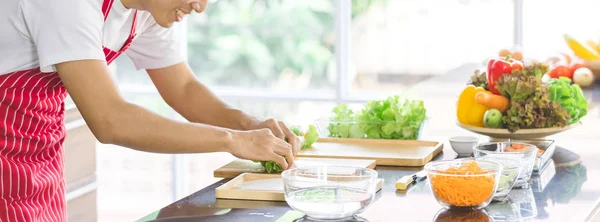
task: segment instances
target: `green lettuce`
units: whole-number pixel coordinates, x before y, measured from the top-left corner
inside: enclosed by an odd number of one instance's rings
[[[308,130],[304,139],[304,144],[302,145],[302,149],[309,148],[313,145],[312,144],[318,140],[319,136],[316,126],[310,124]]]
[[[303,144],[301,146],[302,149],[309,148],[311,147],[313,143],[317,141],[319,137],[317,129],[314,125],[309,125]],[[268,174],[269,173],[274,173],[282,172],[283,168],[278,164],[272,161],[255,161],[253,162],[259,163],[264,167]],[[301,127],[297,126],[291,126],[290,129],[296,136],[303,137],[305,135]],[[286,142],[288,142],[287,140],[286,138]]]
[[[356,113],[349,109],[346,104],[341,104],[334,108],[333,112],[333,116],[328,127],[330,137],[347,138],[391,139],[414,140],[418,138],[421,127],[426,119],[426,111],[423,101],[419,100],[414,100],[402,99],[398,96],[391,96],[384,100],[376,100],[367,102],[361,111]]]
[[[550,100],[558,102],[570,115],[570,119],[568,125],[579,121],[583,117],[587,114],[588,110],[588,102],[585,98],[581,89],[579,85],[575,84],[571,84],[571,80],[565,77],[561,77],[561,78],[549,80],[549,96]]]
[[[328,128],[330,137],[341,138],[364,138],[364,133],[360,127],[355,123],[356,115],[354,111],[349,108],[346,104],[340,104],[333,109],[333,117],[329,119],[333,122],[328,126]]]

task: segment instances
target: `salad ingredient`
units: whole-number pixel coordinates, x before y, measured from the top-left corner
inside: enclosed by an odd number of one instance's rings
[[[584,64],[577,62],[575,62],[569,65],[571,79],[573,79],[573,78],[575,71],[581,68],[586,68]]]
[[[303,136],[304,134],[304,133],[300,127],[298,126],[291,126],[290,129],[296,136]]]
[[[504,97],[508,98],[512,102],[516,102],[524,100],[529,100],[537,91],[541,91],[545,88],[542,84],[541,78],[537,78],[533,76],[526,75],[522,72],[517,72],[508,75],[504,75],[498,79],[497,88]]]
[[[491,198],[495,189],[495,175],[489,175],[489,172],[484,171],[474,160],[456,167],[451,167],[440,172],[440,174],[430,174],[429,176],[433,191],[438,198],[447,203],[459,207],[466,207],[475,206],[485,202]],[[453,176],[455,175],[470,175],[468,176]]]
[[[580,68],[576,70],[575,70],[573,75],[573,79],[574,83],[580,85],[578,86],[585,87],[590,86],[593,82],[594,81],[594,77],[593,73],[590,69],[586,68]]]
[[[499,110],[495,109],[491,109],[487,111],[486,112],[484,118],[484,126],[488,128],[500,128],[503,126],[502,117],[503,117],[501,112]]]
[[[405,99],[401,100],[399,96],[392,96],[385,100],[377,100],[366,103],[363,109],[358,117],[361,128],[366,134],[367,138],[399,139],[414,140],[418,138],[419,132],[422,125],[426,118],[426,110],[424,106],[424,102],[420,100],[411,100]]]
[[[496,95],[486,91],[487,92],[478,92],[476,95],[476,99],[477,103],[478,103],[485,106],[490,109],[495,109],[500,111],[501,112],[505,112],[509,107],[510,101],[505,97],[500,95]]]
[[[386,139],[395,139],[414,140],[418,138],[421,127],[426,118],[426,111],[423,101],[419,100],[414,100],[402,99],[398,96],[391,96],[384,100],[377,100],[371,101],[365,104],[360,112],[355,113],[344,104],[341,104],[334,109],[334,116],[330,119],[332,122],[328,127],[330,133],[330,137],[353,138]],[[339,122],[340,118],[347,122]]]
[[[555,66],[549,73],[549,76],[552,78],[558,78],[563,77],[572,78],[571,73],[571,69],[564,65],[557,65],[559,66]]]
[[[283,171],[282,167],[278,164],[274,162],[270,161],[253,161],[256,162],[260,162],[260,164],[264,167],[268,174],[269,173],[277,172],[281,172]]]
[[[485,89],[471,85],[468,85],[462,92],[459,97],[457,105],[457,115],[458,121],[462,124],[481,127],[484,127],[484,116],[488,108],[476,102],[475,95],[480,92],[486,92]]]
[[[501,175],[498,186],[498,189],[504,189],[509,187],[512,182],[516,179],[516,175],[518,172],[518,170],[514,170],[510,172],[509,175]]]
[[[529,148],[531,148],[530,147],[524,144],[512,144],[508,147],[504,148],[504,151],[507,152],[517,152],[525,150]]]
[[[488,90],[487,76],[486,72],[482,72],[479,70],[475,70],[474,74],[471,77],[469,83],[468,81],[468,85],[473,85],[477,87],[481,87],[487,90]]]
[[[309,125],[306,135],[299,126],[291,126],[290,129],[296,136],[300,136],[304,137],[304,142],[302,146],[302,149],[309,148],[313,145],[312,144],[318,140],[318,133],[316,127],[313,125]],[[278,164],[274,162],[270,161],[252,161],[258,163],[259,163],[264,167],[268,174],[269,173],[278,172],[282,172],[283,168]],[[286,142],[288,142],[287,140],[286,138]]]
[[[542,154],[546,151],[542,149],[538,149],[537,153],[537,157],[538,156],[544,155]]]
[[[303,135],[304,137],[304,143],[302,147],[302,149],[311,147],[313,143],[317,141],[319,137],[317,130],[317,128],[313,125],[309,125],[309,127],[307,133]]]
[[[538,128],[563,127],[567,125],[570,118],[569,114],[561,105],[554,101],[550,100],[548,93],[548,87],[541,80],[541,78],[533,75],[527,75],[527,73],[516,71],[511,74],[502,76],[498,79],[498,83],[497,87],[502,94],[510,100],[510,107],[506,112],[503,121],[505,125],[510,132],[514,132],[520,129]]]
[[[357,118],[357,114],[352,110],[345,104],[340,104],[333,109],[333,117],[330,118],[331,124],[329,124],[328,129],[330,137],[341,138],[364,138],[364,132],[360,129],[359,125],[354,122]]]
[[[511,107],[503,118],[503,121],[509,132],[515,132],[520,129],[543,128],[563,127],[567,126],[570,118],[569,113],[555,101],[551,101],[546,97],[537,101],[531,100],[526,100],[518,102],[511,102]]]
[[[506,74],[510,74],[514,70],[523,70],[523,63],[519,61],[510,58],[510,56],[505,57],[507,58],[501,59],[502,58],[494,59],[489,59],[487,66],[487,76],[488,86],[491,92],[498,95],[501,93],[496,88],[496,83],[501,76]]]
[[[600,60],[600,56],[596,50],[580,42],[571,36],[567,34],[563,36],[568,46],[573,52],[576,56],[582,59],[589,60]]]
[[[549,96],[550,100],[557,102],[568,112],[571,118],[569,119],[568,124],[571,124],[579,121],[582,117],[586,115],[588,111],[588,103],[584,96],[582,91],[578,84],[571,84],[570,79],[566,78],[560,78],[558,79],[553,79],[549,81]]]
[[[541,77],[545,74],[549,72],[550,68],[548,64],[547,63],[533,62],[524,66],[522,70],[512,71],[515,72],[519,71],[522,73],[527,76],[533,76],[537,78]]]

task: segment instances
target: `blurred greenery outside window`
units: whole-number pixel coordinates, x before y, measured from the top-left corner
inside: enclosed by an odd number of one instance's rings
[[[292,0],[217,0],[211,2],[204,13],[190,15],[187,19],[188,62],[200,80],[209,87],[265,89],[280,91],[291,91],[320,90],[333,94],[335,82],[335,64],[334,49],[335,45],[334,8],[334,0],[308,0],[304,1]],[[144,70],[136,70],[126,56],[121,56],[113,64],[113,69],[116,73],[115,77],[124,95],[128,100],[165,116],[173,116],[174,112],[165,104],[157,93],[138,93],[127,88],[133,86],[153,86]],[[372,6],[390,1],[388,0],[352,0],[352,16],[354,17],[366,12]],[[67,101],[67,106],[74,104],[70,98]]]
[[[222,87],[263,88],[285,91],[296,91],[310,89],[317,89],[332,91],[335,84],[335,69],[334,49],[335,45],[334,4],[333,0],[309,0],[305,1],[289,0],[239,0],[233,1],[220,0],[211,2],[203,14],[190,16],[188,26],[189,64],[202,81],[209,85]],[[353,0],[353,17],[364,12],[373,5],[385,2],[388,0]]]

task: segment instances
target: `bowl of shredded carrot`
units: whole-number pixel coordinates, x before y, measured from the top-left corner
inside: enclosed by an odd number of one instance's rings
[[[494,220],[486,211],[482,209],[478,210],[462,210],[444,209],[438,211],[438,212],[434,218],[433,222],[454,222],[458,221],[465,222],[493,222]]]
[[[486,207],[493,199],[501,174],[503,167],[497,162],[485,160],[461,159],[456,160],[438,161],[427,163],[424,168],[427,172],[430,186],[434,197],[443,207],[451,209],[458,208],[465,208],[480,209]]]

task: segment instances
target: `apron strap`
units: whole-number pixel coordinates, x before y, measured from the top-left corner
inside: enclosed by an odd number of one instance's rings
[[[106,21],[107,18],[114,2],[114,0],[104,0],[103,3],[102,8],[102,12],[104,17],[104,21]]]

